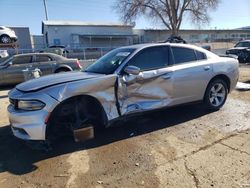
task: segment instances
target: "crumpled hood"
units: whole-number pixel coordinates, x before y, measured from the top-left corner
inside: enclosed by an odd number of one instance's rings
[[[100,74],[91,73],[83,72],[65,72],[67,73],[62,73],[54,74],[46,76],[41,77],[37,79],[33,79],[20,84],[16,86],[16,90],[17,89],[24,92],[28,92],[35,91],[46,88],[47,87],[65,83],[70,82],[82,80],[89,79],[102,76],[104,75]]]

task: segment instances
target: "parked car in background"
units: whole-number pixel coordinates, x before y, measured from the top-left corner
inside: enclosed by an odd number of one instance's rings
[[[15,42],[17,41],[17,37],[15,33],[12,29],[9,28],[4,26],[0,26],[0,43],[5,44],[6,44],[10,43]]]
[[[47,53],[31,53],[27,54],[24,54],[16,55],[0,63],[0,86],[5,85],[17,84],[23,82],[24,80],[23,70],[28,69],[32,69],[32,70],[37,68],[40,69],[42,75],[46,75],[55,73],[71,71],[76,70],[81,70],[81,66],[78,60],[76,59],[68,59],[64,57],[55,54]]]
[[[211,45],[202,45],[201,47],[209,51],[211,51]]]
[[[0,50],[0,58],[5,58],[9,56],[8,52],[6,51],[8,50]]]
[[[17,137],[26,140],[48,140],[53,139],[59,136],[71,134],[76,130],[92,126],[96,129],[110,126],[111,122],[123,118],[128,115],[145,112],[151,110],[174,106],[191,102],[202,101],[209,110],[218,110],[223,106],[227,98],[228,93],[235,88],[239,76],[238,65],[238,61],[232,58],[222,58],[208,51],[196,46],[184,44],[166,43],[159,43],[157,44],[143,44],[124,47],[113,50],[102,57],[84,71],[72,73],[51,75],[31,80],[16,86],[16,88],[10,91],[9,96],[10,104],[8,108],[9,118],[13,133]]]
[[[186,44],[187,42],[182,38],[180,37],[182,36],[171,36],[166,40],[163,42],[176,43],[181,43]]]
[[[65,51],[63,52],[65,53],[69,53],[69,52],[64,45],[53,45],[48,47],[51,49],[59,48]]]
[[[67,55],[69,52],[66,48],[65,46],[61,45],[51,45],[53,46],[49,46],[49,47],[39,51],[42,53],[45,52],[59,54],[57,55],[67,56]]]
[[[234,47],[235,48],[232,48],[226,51],[226,54],[229,55],[231,54],[239,56],[238,57],[238,59],[240,63],[250,63],[250,40],[243,40],[245,41],[241,41],[237,43]]]

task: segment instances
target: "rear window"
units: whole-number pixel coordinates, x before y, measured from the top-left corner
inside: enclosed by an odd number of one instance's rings
[[[40,55],[38,56],[36,56],[36,62],[45,62],[52,61],[51,57],[43,55],[42,56]]]
[[[195,51],[196,53],[197,60],[200,60],[207,59],[206,55],[205,54],[205,53],[195,50],[197,51]]]
[[[196,57],[195,51],[193,49],[181,47],[172,47],[173,57],[174,55],[175,64],[185,63],[186,62],[195,61],[197,60]]]

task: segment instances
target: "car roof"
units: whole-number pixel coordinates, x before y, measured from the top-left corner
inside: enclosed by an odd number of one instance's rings
[[[243,42],[250,42],[250,39],[246,39],[248,40],[244,40],[238,41],[238,43]]]
[[[166,46],[181,47],[190,48],[194,50],[197,50],[206,54],[208,58],[211,57],[218,57],[217,55],[205,49],[195,45],[179,43],[144,43],[146,44],[141,44],[126,46],[120,48],[120,49],[124,49],[128,48],[135,49],[137,51],[141,50],[141,49],[149,47],[162,46]]]
[[[137,50],[149,47],[160,46],[169,46],[184,47],[190,48],[198,50],[203,51],[204,49],[195,45],[188,44],[178,43],[147,43],[143,44],[139,44],[127,46],[121,47],[122,48],[128,48],[139,49]]]

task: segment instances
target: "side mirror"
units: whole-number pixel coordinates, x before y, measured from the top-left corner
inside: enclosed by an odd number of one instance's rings
[[[9,66],[13,65],[13,62],[11,61],[9,62],[8,63]]]
[[[127,66],[124,70],[124,72],[129,73],[127,74],[138,75],[140,72],[140,68],[135,66]]]

